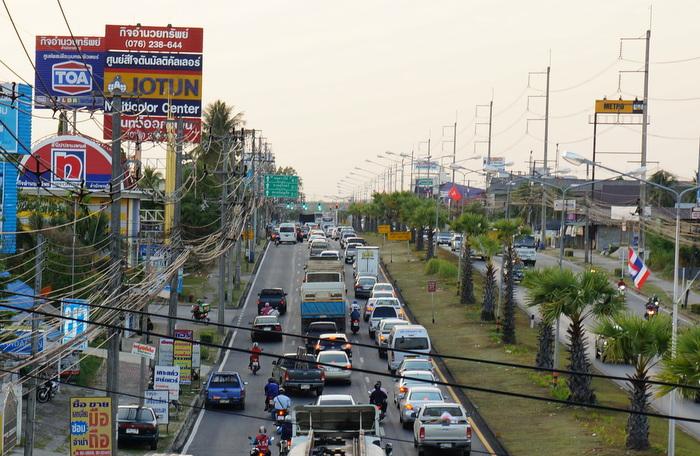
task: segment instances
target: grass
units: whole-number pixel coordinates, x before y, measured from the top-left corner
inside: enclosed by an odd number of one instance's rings
[[[668,423],[660,419],[650,419],[650,439],[653,447],[646,451],[634,452],[624,449],[627,414],[570,407],[549,402],[514,398],[464,389],[468,394],[499,439],[513,456],[555,454],[559,456],[595,454],[605,456],[628,455],[648,456],[665,454]],[[518,345],[506,346],[500,343],[495,324],[480,322],[480,305],[459,305],[455,280],[438,280],[438,291],[435,295],[435,324],[432,324],[433,311],[426,287],[427,279],[434,279],[425,274],[424,252],[407,252],[405,245],[386,242],[381,254],[418,322],[427,327],[436,350],[440,353],[492,360],[533,365],[537,349],[536,330],[529,328],[529,322],[525,314],[519,311],[516,316]],[[557,387],[551,388],[551,377],[526,370],[481,364],[476,362],[448,361],[447,365],[459,383],[544,397],[566,397],[565,381],[560,380]],[[627,394],[612,382],[595,378],[593,382],[599,403],[624,408],[628,407]],[[698,455],[700,443],[683,432],[677,432],[677,456]],[[483,277],[475,271],[475,292],[479,303],[483,294]],[[439,251],[438,255],[441,259],[456,262],[457,258],[444,251]],[[378,243],[380,238],[365,234],[370,242]],[[567,366],[563,349],[561,366]]]
[[[80,362],[80,372],[76,378],[76,384],[85,387],[94,385],[99,371],[104,361],[104,359],[97,356],[87,355]]]

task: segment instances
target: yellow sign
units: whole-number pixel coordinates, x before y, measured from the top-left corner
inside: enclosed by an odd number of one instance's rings
[[[70,402],[70,456],[111,456],[113,442],[111,426],[111,411],[112,403],[110,397],[71,397]]]
[[[172,74],[158,73],[157,71],[144,73],[120,69],[105,69],[104,80],[104,91],[108,91],[110,83],[118,76],[126,87],[123,91],[141,99],[176,100],[192,100],[199,101],[202,97],[202,74]]]
[[[390,241],[410,241],[411,237],[411,233],[410,231],[406,231],[404,232],[394,232],[388,233],[387,238]]]
[[[377,230],[378,233],[381,234],[386,234],[390,233],[391,229],[391,226],[389,225],[378,225]]]
[[[253,230],[246,230],[242,232],[242,238],[245,240],[252,240],[254,236]]]
[[[640,100],[607,100],[596,100],[595,105],[595,113],[616,114],[643,114],[644,110],[644,102]]]

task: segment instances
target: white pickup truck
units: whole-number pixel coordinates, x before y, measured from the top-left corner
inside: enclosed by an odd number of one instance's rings
[[[414,431],[414,445],[418,450],[418,455],[423,455],[426,448],[432,448],[444,450],[454,450],[461,451],[461,455],[466,456],[470,455],[471,447],[472,430],[465,410],[461,405],[454,403],[430,403],[422,406],[415,414]]]

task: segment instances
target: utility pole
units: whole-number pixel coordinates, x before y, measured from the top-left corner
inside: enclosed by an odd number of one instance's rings
[[[646,170],[647,160],[647,141],[648,119],[648,109],[649,73],[650,51],[650,40],[651,30],[646,30],[645,49],[644,79],[643,98],[642,129],[641,160],[641,167]],[[642,258],[646,260],[644,224],[644,215],[646,204],[646,171],[643,171],[641,175],[642,182],[640,182],[640,204],[641,208],[640,219],[639,244],[639,252]],[[669,433],[669,443],[673,437],[675,443],[675,434]],[[673,420],[669,420],[669,426],[674,425],[675,430],[675,424]],[[672,451],[674,447],[669,447]],[[673,452],[668,455],[673,456]]]
[[[549,121],[549,111],[550,89],[550,66],[548,66],[546,70],[546,84],[545,107],[544,129],[543,168],[546,177],[548,173],[548,143]],[[542,189],[541,216],[541,244],[543,249],[546,248],[546,223],[547,219],[546,214],[546,190],[543,184]]]
[[[245,129],[242,127],[238,137],[234,135],[234,139],[236,142],[236,149],[240,151],[241,160],[238,164],[239,168],[239,177],[242,182],[245,178]],[[241,279],[241,263],[242,237],[240,237],[236,239],[235,252],[235,262],[234,285],[237,290],[240,289]],[[235,202],[238,208],[242,206],[243,197],[239,197],[240,193],[235,198]],[[240,188],[239,192],[243,192],[243,186],[237,184],[237,188]]]
[[[228,177],[228,165],[230,149],[229,149],[228,139],[224,141],[224,145],[222,169],[220,173],[222,186],[220,200],[220,224],[222,232],[224,234],[226,224],[227,214],[227,208],[226,201],[228,197],[228,188],[227,183]],[[224,335],[224,328],[225,320],[224,316],[226,296],[226,271],[227,253],[223,253],[219,258],[219,299],[217,320],[219,324],[217,331],[220,335]]]
[[[121,208],[121,180],[122,176],[121,157],[121,128],[122,92],[118,84],[114,84],[112,103],[112,134],[113,139],[111,151],[111,208],[110,217],[112,262],[117,265],[112,278],[112,289],[116,296],[122,283],[120,218]],[[118,376],[120,347],[120,331],[115,328],[111,328],[107,331],[109,335],[107,373],[107,390],[111,400],[112,456],[117,456],[117,413],[119,401],[119,380]]]
[[[38,386],[36,365],[34,363],[31,377],[29,380],[29,393],[27,397],[27,405],[25,426],[24,433],[24,456],[32,456],[35,443],[35,423],[37,398],[36,391]],[[35,299],[34,310],[38,309],[41,302],[40,298],[42,285],[42,280],[44,239],[42,233],[38,231],[36,240],[37,244],[37,252],[35,260],[35,278],[34,289]],[[38,313],[34,312],[31,317],[31,348],[32,358],[35,360],[39,350],[39,321],[40,317]]]
[[[487,164],[490,164],[491,155],[492,137],[492,130],[493,108],[493,99],[492,99],[489,104],[489,111],[488,134],[488,139],[487,160]]]
[[[170,235],[171,239],[171,263],[175,259],[177,249],[180,243],[180,198],[176,196],[182,184],[182,156],[184,136],[184,121],[179,117],[176,121],[175,173],[175,180],[174,193],[170,196],[174,198],[173,205],[173,222]],[[177,314],[178,298],[178,286],[179,272],[175,270],[170,281],[170,290],[168,312],[168,335],[174,337]]]
[[[253,213],[252,230],[253,234],[249,243],[249,256],[248,260],[252,264],[255,260],[256,224],[257,226],[257,207],[256,200],[257,196],[256,165],[256,158],[255,129],[252,130],[251,153],[251,165],[252,169],[251,180],[251,199],[254,206],[253,209]]]

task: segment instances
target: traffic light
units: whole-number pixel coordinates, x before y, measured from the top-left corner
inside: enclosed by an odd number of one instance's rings
[[[322,210],[322,206],[321,203],[318,203],[317,207],[318,211],[321,211]]]
[[[303,208],[303,210],[307,210],[307,206],[305,202],[302,206]]]
[[[339,205],[337,202],[335,205],[335,209],[338,210],[339,209]]]

